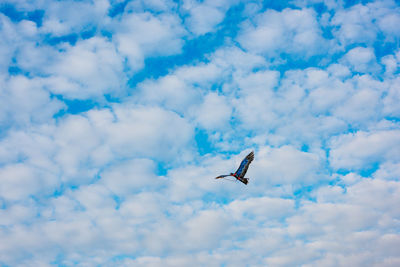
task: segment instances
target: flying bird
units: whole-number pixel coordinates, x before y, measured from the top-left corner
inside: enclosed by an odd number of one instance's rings
[[[246,178],[244,177],[246,173],[251,162],[253,161],[254,157],[254,151],[252,151],[243,159],[239,167],[235,173],[231,173],[228,175],[221,175],[215,178],[216,179],[224,178],[228,176],[232,176],[236,178],[238,180],[247,185],[249,178]]]

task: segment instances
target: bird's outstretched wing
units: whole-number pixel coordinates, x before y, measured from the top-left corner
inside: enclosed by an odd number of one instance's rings
[[[254,157],[254,151],[252,151],[243,159],[238,169],[235,173],[235,175],[241,178],[243,178],[245,175],[251,162],[253,161]]]

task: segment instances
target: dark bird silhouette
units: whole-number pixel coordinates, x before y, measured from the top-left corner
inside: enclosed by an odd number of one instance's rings
[[[235,173],[231,173],[228,175],[221,175],[215,178],[216,179],[224,178],[228,176],[232,176],[236,178],[238,180],[247,185],[249,178],[246,178],[244,177],[246,173],[251,162],[253,161],[254,157],[254,151],[252,151],[243,159],[239,167]]]

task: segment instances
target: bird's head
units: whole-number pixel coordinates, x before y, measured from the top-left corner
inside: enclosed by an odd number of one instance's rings
[[[217,177],[214,179],[218,179],[223,178],[227,176],[230,176],[228,175],[221,175]]]

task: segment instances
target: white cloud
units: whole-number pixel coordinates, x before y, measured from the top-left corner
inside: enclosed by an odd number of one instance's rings
[[[158,108],[149,109],[116,107],[112,112],[105,110],[91,111],[84,116],[80,115],[70,116],[63,120],[56,126],[52,125],[32,129],[32,133],[20,131],[10,133],[0,144],[0,161],[7,165],[0,169],[16,179],[4,180],[4,189],[14,187],[13,183],[33,184],[32,186],[20,188],[28,192],[15,193],[15,198],[25,197],[39,193],[41,186],[35,182],[38,178],[42,183],[42,191],[46,194],[55,190],[62,184],[71,185],[77,185],[86,184],[94,180],[100,168],[123,158],[148,157],[171,163],[188,161],[191,157],[191,151],[184,148],[191,142],[193,130],[190,125],[173,112],[168,112]],[[37,169],[37,171],[27,171],[19,173],[20,168]],[[137,188],[135,181],[131,180],[133,188]],[[7,189],[11,195],[5,198],[12,199],[12,191]],[[149,180],[137,178],[136,182]],[[119,178],[118,173],[114,173],[115,179]],[[110,185],[110,189],[114,189],[115,185]],[[8,169],[12,166],[18,166],[13,169]],[[121,176],[124,172],[121,165]],[[126,172],[130,172],[132,169],[127,168]],[[21,165],[16,164],[22,160]],[[153,172],[149,170],[142,173]],[[118,185],[115,190],[119,192]]]
[[[202,1],[200,2],[196,0],[186,0],[181,7],[183,11],[189,13],[189,17],[185,21],[190,31],[196,35],[202,35],[211,32],[215,32],[218,26],[223,20],[225,18],[225,14],[229,8],[237,3],[237,1],[229,1],[225,0],[215,1]]]
[[[185,30],[181,25],[178,17],[173,15],[163,14],[155,16],[148,12],[146,13],[130,13],[124,14],[119,23],[115,23],[113,26],[116,32],[113,36],[113,39],[116,43],[119,52],[128,58],[129,67],[134,71],[136,71],[142,68],[144,63],[144,58],[149,56],[153,57],[158,56],[175,54],[181,52],[183,44],[182,38],[185,34]]]
[[[174,73],[175,75],[186,82],[194,85],[203,87],[208,86],[213,83],[218,81],[221,77],[223,69],[219,64],[211,63],[207,64],[198,64],[190,66],[183,66],[177,69]]]
[[[37,26],[33,21],[23,20],[17,23],[13,23],[10,18],[0,13],[0,32],[2,36],[0,43],[0,57],[1,61],[0,66],[2,74],[6,73],[9,67],[11,66],[15,67],[16,64],[13,61],[14,56],[21,47],[32,46],[37,38]]]
[[[30,202],[30,203],[24,205],[20,204],[16,204],[12,206],[7,209],[2,209],[0,212],[0,225],[4,226],[4,227],[20,223],[21,222],[28,222],[32,220],[36,215],[37,211],[37,209],[34,202]]]
[[[43,24],[40,31],[46,34],[50,34],[57,37],[60,36],[77,33],[84,31],[90,30],[98,25],[106,24],[108,20],[107,13],[111,3],[107,0],[94,1],[96,2],[80,1],[82,2],[68,1],[57,2],[51,1],[41,1],[36,4],[36,8],[42,9],[46,10],[43,20]]]
[[[397,8],[391,12],[394,12],[385,15],[381,17],[378,23],[379,27],[387,34],[389,35],[400,36],[400,31],[398,27],[398,26],[400,22],[400,15],[395,11],[399,11],[399,8]]]
[[[373,174],[374,178],[381,179],[393,180],[397,180],[398,177],[400,177],[400,163],[394,163],[389,162],[382,164],[378,170]]]
[[[400,135],[398,130],[387,131],[369,132],[364,132],[360,131],[354,134],[345,134],[332,139],[330,147],[331,147],[329,159],[330,165],[336,169],[344,168],[345,169],[357,169],[371,167],[372,164],[384,161],[398,161],[400,157],[397,147],[400,145]]]
[[[352,49],[344,56],[343,61],[344,62],[348,64],[357,72],[373,72],[379,70],[378,66],[377,66],[375,54],[371,48],[357,47]]]
[[[286,184],[296,185],[299,184],[309,184],[314,182],[317,180],[323,180],[323,174],[321,174],[321,168],[322,160],[316,154],[299,151],[290,146],[282,146],[284,147],[273,149],[274,148],[263,147],[257,155],[258,160],[254,164],[253,169],[251,172],[252,176],[260,177],[256,183],[273,185]]]
[[[138,191],[142,191],[146,188],[149,188],[153,190],[160,185],[161,181],[160,178],[154,175],[155,167],[153,162],[149,160],[145,159],[135,159],[133,160],[114,165],[107,169],[101,174],[102,180],[107,188],[108,188],[115,194],[121,196],[130,195]]]
[[[365,89],[356,92],[350,97],[346,100],[342,99],[344,102],[335,109],[335,115],[344,120],[350,122],[354,125],[358,125],[368,121],[375,121],[375,119],[380,117],[381,104],[379,98],[380,100],[380,93],[373,90]]]
[[[249,21],[242,25],[242,30],[238,37],[239,43],[245,48],[250,51],[261,53],[270,57],[284,51],[286,53],[294,54],[302,59],[320,53],[327,44],[326,40],[321,36],[322,32],[317,22],[316,15],[312,9],[303,9],[299,10],[285,9],[280,12],[269,10],[255,17],[254,22],[254,27]]]
[[[32,37],[36,35],[37,33],[37,26],[35,22],[27,20],[23,20],[18,24],[19,30],[22,34],[29,37]]]
[[[51,193],[57,181],[56,177],[50,172],[46,170],[42,170],[23,164],[14,164],[12,165],[8,165],[0,169],[0,177],[2,177],[2,186],[0,192],[2,198],[8,201],[14,201],[23,200],[31,196],[39,194],[47,195]]]
[[[226,225],[230,222],[226,215],[218,211],[210,210],[201,211],[201,212],[186,222],[184,226],[186,231],[187,231],[187,235],[182,246],[186,249],[204,249],[217,248],[222,237],[226,235]]]
[[[269,221],[269,225],[273,222],[279,220],[290,215],[294,212],[294,201],[289,199],[261,197],[258,198],[250,198],[243,200],[236,200],[229,203],[226,208],[230,215],[236,220],[242,221],[244,219],[250,221],[246,223],[253,223]]]
[[[351,73],[348,67],[345,66],[340,64],[334,64],[336,63],[332,64],[326,69],[333,75],[333,76],[341,78],[350,76],[351,74]]]
[[[330,111],[335,107],[340,105],[348,96],[349,92],[349,88],[351,91],[351,85],[339,82],[340,81],[336,81],[332,84],[328,85],[328,88],[324,85],[315,89],[310,92],[308,100],[310,100],[311,110],[317,114],[321,113],[323,114]]]
[[[224,47],[223,49],[219,49],[211,55],[212,62],[224,70],[228,71],[232,69],[232,71],[237,71],[240,73],[244,72],[246,73],[250,72],[254,69],[264,67],[266,66],[266,61],[264,57],[252,53],[246,52],[241,49],[237,47],[233,46],[234,47]]]
[[[202,35],[211,31],[215,31],[215,26],[219,24],[223,19],[225,14],[216,8],[204,5],[197,5],[197,6],[190,8],[190,12],[191,16],[188,20],[188,24],[192,32],[198,35]]]
[[[339,28],[333,32],[339,40],[341,44],[346,45],[350,43],[365,42],[370,43],[374,41],[376,37],[377,33],[377,27],[372,23],[373,11],[367,6],[362,5],[358,4],[348,9],[339,10],[333,17],[331,23],[336,26],[339,26]]]
[[[211,130],[218,129],[226,129],[229,123],[231,116],[232,109],[230,106],[230,104],[226,98],[215,93],[209,93],[204,97],[204,101],[195,112],[196,112],[195,118],[202,128]]]
[[[123,73],[123,59],[117,53],[113,45],[109,42],[102,38],[95,37],[80,42],[72,47],[68,47],[66,52],[57,54],[58,60],[46,68],[44,71],[52,76],[44,80],[47,85],[49,90],[55,94],[60,94],[67,98],[76,99],[86,99],[92,97],[100,97],[104,94],[111,93],[117,95],[120,93],[122,87],[126,81],[126,77]]]
[[[181,113],[186,113],[188,109],[195,103],[199,103],[201,95],[190,83],[187,83],[177,75],[168,75],[156,80],[146,80],[138,85],[139,92],[132,97],[132,101],[151,104],[164,106],[169,109]],[[188,71],[189,75],[193,73],[192,71]]]
[[[183,148],[190,140],[192,133],[192,127],[174,113],[165,111],[158,108],[146,109],[142,107],[133,108],[116,106],[111,114],[109,110],[90,111],[86,117],[80,116],[71,117],[62,124],[58,130],[55,137],[60,149],[55,158],[64,171],[67,178],[80,183],[84,181],[78,174],[83,171],[85,178],[90,180],[97,168],[118,159],[136,157],[152,157],[161,160],[168,160],[169,162],[184,161],[183,156],[173,160],[180,153],[184,153]],[[92,168],[81,168],[88,163]]]
[[[341,44],[346,46],[352,43],[362,43],[373,44],[377,39],[381,30],[385,35],[385,40],[392,42],[394,41],[394,37],[399,35],[398,27],[395,26],[400,17],[398,15],[399,8],[394,1],[388,1],[376,1],[364,5],[360,4],[355,5],[347,9],[338,10],[331,20],[331,24],[339,28],[333,30],[334,35],[336,36]]]
[[[342,106],[344,101],[354,92],[354,85],[352,81],[347,79],[346,69],[340,65],[335,65],[336,70],[327,72],[317,68],[310,68],[303,71],[298,70],[285,72],[282,76],[276,71],[260,71],[249,74],[238,72],[233,77],[235,82],[230,86],[240,88],[237,98],[233,100],[236,116],[233,117],[239,120],[242,128],[257,130],[257,134],[267,134],[268,143],[279,146],[292,142],[309,142],[318,136],[341,132],[347,128],[344,118],[335,113],[336,108]],[[369,80],[368,85],[375,94],[375,87],[374,80]],[[372,112],[362,115],[369,119]]]
[[[373,262],[380,262],[382,258],[386,258],[394,255],[398,252],[394,250],[389,251],[385,249],[386,235],[391,236],[390,239],[397,239],[398,235],[392,236],[389,232],[392,227],[398,212],[392,205],[397,201],[398,183],[388,182],[380,180],[365,179],[347,188],[347,192],[334,199],[345,202],[341,204],[337,204],[307,203],[302,209],[305,213],[310,213],[307,221],[304,225],[313,225],[314,229],[318,229],[322,232],[313,232],[318,235],[313,239],[318,245],[326,248],[330,253],[337,253],[342,256],[344,262],[351,260],[350,254],[357,254],[366,260],[374,258]],[[294,230],[309,231],[313,229],[301,228],[300,222],[296,220],[305,217],[301,216],[294,220],[290,219],[290,225],[299,227],[291,228]],[[375,250],[375,253],[362,256],[360,246],[364,244]],[[338,244],[343,244],[343,238],[349,241],[346,246],[342,247]],[[315,220],[316,223],[312,223],[308,220]],[[336,215],[341,218],[335,219]],[[334,227],[334,231],[329,227]],[[350,213],[345,216],[344,213]]]
[[[387,55],[381,59],[382,64],[385,66],[385,72],[389,75],[393,74],[397,69],[398,68],[398,64],[394,56],[392,55]]]
[[[174,157],[184,152],[184,148],[191,140],[193,132],[192,126],[186,121],[175,113],[158,108],[139,107],[137,108],[116,108],[114,111],[117,120],[116,124],[112,123],[107,127],[101,128],[107,136],[110,145],[113,151],[119,156],[126,157],[137,155],[142,155],[146,157],[153,157],[171,162],[185,160],[185,154],[174,160]]]
[[[249,74],[245,76],[234,76],[235,80],[237,83],[240,90],[243,95],[250,95],[255,94],[259,95],[266,94],[269,98],[272,92],[278,84],[279,78],[279,72],[275,71],[260,71],[258,72],[254,72]]]
[[[383,102],[384,106],[383,110],[386,115],[395,117],[400,115],[400,108],[398,104],[400,100],[400,89],[399,91],[400,85],[400,79],[398,78],[392,80],[391,79],[387,95],[384,97]]]
[[[2,88],[0,92],[0,126],[6,127],[9,126],[20,126],[47,122],[52,120],[54,114],[66,106],[60,101],[51,97],[49,92],[45,88],[43,82],[39,79],[30,79],[23,76],[19,75],[5,78],[5,80],[0,81]]]

